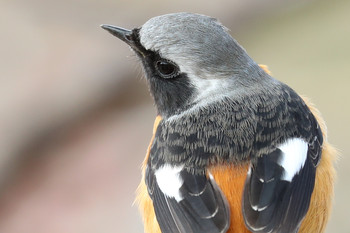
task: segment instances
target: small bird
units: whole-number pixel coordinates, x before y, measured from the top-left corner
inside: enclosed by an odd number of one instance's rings
[[[335,173],[333,163],[337,152],[327,141],[325,124],[319,113],[307,99],[301,97],[288,86],[271,77],[267,67],[254,62],[217,19],[198,14],[186,13],[174,13],[151,18],[141,27],[129,30],[109,25],[101,25],[104,29],[128,44],[138,57],[142,63],[151,94],[154,100],[158,115],[154,124],[153,136],[144,162],[142,179],[139,187],[137,200],[142,213],[146,233],[245,233],[249,232],[268,233],[317,233],[324,232],[331,208]]]

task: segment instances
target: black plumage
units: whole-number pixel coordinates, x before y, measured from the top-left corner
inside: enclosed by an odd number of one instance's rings
[[[155,174],[155,172],[149,165],[146,170],[146,183],[149,190],[149,194],[153,201],[155,213],[156,213],[158,222],[163,233],[197,233],[201,232],[214,233],[224,233],[228,229],[230,221],[229,207],[225,198],[216,184],[215,181],[209,178],[205,175],[195,175],[189,172],[185,169],[180,172],[179,176],[184,182],[179,191],[182,199],[178,200],[163,193],[158,184]]]

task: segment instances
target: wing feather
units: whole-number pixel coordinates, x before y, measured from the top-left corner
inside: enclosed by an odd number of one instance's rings
[[[184,169],[177,174],[178,178],[183,182],[182,186],[178,189],[177,198],[159,185],[157,181],[157,170],[147,167],[146,172],[146,184],[148,187],[150,196],[152,198],[157,220],[163,233],[225,233],[229,227],[230,216],[229,211],[229,207],[225,198],[213,179],[204,174],[193,174]]]
[[[316,169],[309,151],[303,164],[298,172],[294,174],[292,180],[286,180],[284,174],[287,168],[283,167],[281,161],[283,156],[287,156],[280,149],[276,148],[273,152],[251,160],[251,166],[246,181],[243,198],[243,213],[247,227],[253,232],[257,232],[292,233],[297,232],[304,217],[309,207],[310,201],[314,186]]]

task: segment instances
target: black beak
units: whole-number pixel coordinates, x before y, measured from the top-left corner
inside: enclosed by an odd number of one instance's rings
[[[101,27],[106,30],[113,35],[125,42],[129,45],[133,47],[132,32],[133,31],[129,30],[123,28],[110,25],[106,25],[104,23]]]
[[[139,43],[137,36],[135,36],[133,31],[129,30],[123,28],[110,25],[106,25],[104,23],[101,27],[106,30],[110,33],[126,43],[138,54],[144,57],[146,56],[147,52]]]

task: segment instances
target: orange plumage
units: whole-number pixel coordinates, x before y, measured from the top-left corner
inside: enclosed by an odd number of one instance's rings
[[[209,171],[213,176],[216,182],[224,194],[229,204],[230,208],[230,227],[227,233],[248,233],[250,232],[245,226],[243,217],[241,204],[242,200],[242,195],[247,173],[248,169],[248,163],[243,165],[219,165],[209,168]]]

